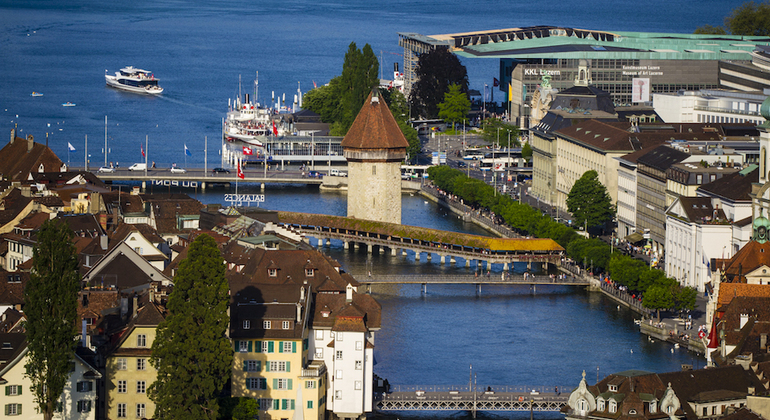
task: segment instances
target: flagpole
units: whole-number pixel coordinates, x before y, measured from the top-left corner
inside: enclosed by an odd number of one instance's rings
[[[147,176],[147,172],[148,170],[147,166],[148,160],[149,151],[148,144],[148,135],[146,135],[145,154],[145,176]]]
[[[204,177],[208,176],[207,175],[207,136],[204,136]]]
[[[104,167],[107,167],[107,117],[105,114],[105,136],[104,157]]]
[[[87,135],[85,135],[85,144],[84,161],[84,165],[85,171],[88,171],[88,162],[87,143]]]

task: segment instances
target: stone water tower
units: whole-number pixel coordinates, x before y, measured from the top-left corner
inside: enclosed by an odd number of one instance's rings
[[[379,96],[379,92],[375,89],[365,101],[353,124],[341,143],[348,166],[348,182],[347,217],[401,224],[401,179],[400,166],[405,157],[408,143],[385,102]]]

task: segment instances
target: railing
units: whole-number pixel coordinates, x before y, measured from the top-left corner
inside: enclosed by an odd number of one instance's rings
[[[752,111],[735,109],[729,108],[715,107],[695,105],[692,109],[696,110],[712,112],[717,112],[733,114],[745,115],[756,116],[760,116],[760,113],[757,111]]]
[[[561,393],[557,390],[563,390],[567,392],[575,387],[573,385],[568,387],[560,386],[519,386],[497,385],[479,385],[475,387],[471,387],[464,385],[390,385],[390,393],[403,392],[474,392],[474,388],[476,392],[481,393],[488,391],[499,393],[530,393],[534,392],[538,393],[533,395]]]
[[[488,276],[484,274],[480,275],[471,274],[465,275],[383,275],[375,274],[370,276],[363,273],[353,275],[360,283],[365,284],[383,283],[402,284],[425,284],[429,283],[442,284],[528,284],[545,285],[549,284],[562,285],[588,285],[589,281],[582,278],[572,276],[560,278],[560,276],[511,274],[504,276],[496,274]]]
[[[434,186],[430,184],[423,184],[422,191],[434,197],[441,202],[458,211],[463,213],[465,217],[494,231],[506,238],[516,238],[522,237],[506,225],[496,223],[492,214],[486,211],[476,210],[450,195],[441,192]]]

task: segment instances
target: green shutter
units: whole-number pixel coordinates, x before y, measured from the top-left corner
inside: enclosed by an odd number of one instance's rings
[[[5,395],[8,396],[10,395],[10,385],[6,385],[5,388]]]
[[[307,401],[307,407],[308,409],[312,409],[313,407],[313,401],[311,400],[312,401]]]
[[[250,339],[248,342],[248,346],[247,350],[248,352],[252,352],[253,351],[253,347],[252,346],[253,343]]]
[[[288,400],[286,399],[282,399],[281,402],[281,409],[283,410],[287,410],[288,408]]]
[[[283,342],[279,341],[278,343],[279,349],[279,353],[283,353]]]
[[[260,385],[260,389],[265,390],[267,389],[267,382],[266,378],[259,378]]]
[[[266,361],[265,366],[265,371],[268,372],[270,371],[270,362],[268,361]]]
[[[275,378],[273,380],[273,390],[278,389],[278,380],[279,379]]]
[[[273,353],[274,351],[274,346],[275,342],[273,341],[269,341],[268,344],[268,353]]]
[[[274,399],[273,402],[273,409],[276,410],[280,409],[280,400],[278,399]]]
[[[248,371],[248,361],[244,360],[243,363],[243,371]]]
[[[303,342],[303,350],[308,350],[309,346],[308,339],[304,339]]]
[[[22,395],[22,391],[23,387],[22,385],[18,385],[17,388],[17,393],[18,395]]]
[[[22,406],[21,404],[17,404],[17,414],[20,415],[22,414]]]
[[[262,342],[260,341],[256,341],[254,342],[255,344],[254,351],[258,353],[261,353],[262,351]]]
[[[296,400],[292,399],[290,401],[290,406],[291,408],[289,409],[294,410],[295,410],[295,401]]]
[[[261,371],[261,361],[257,361],[256,364],[256,370],[257,372]]]
[[[292,342],[292,353],[296,353],[296,342]]]
[[[286,372],[290,372],[290,363],[288,360],[286,363]]]
[[[239,340],[235,340],[234,343],[234,351],[237,352],[240,350],[240,342]]]
[[[288,379],[288,390],[292,390],[292,379]]]

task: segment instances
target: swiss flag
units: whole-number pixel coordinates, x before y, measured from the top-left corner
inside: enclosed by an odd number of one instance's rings
[[[142,145],[140,143],[140,149],[142,157],[145,157],[145,153]]]
[[[237,168],[237,174],[238,178],[243,179],[245,179],[245,176],[241,169],[241,166],[239,161]]]
[[[272,127],[274,136],[278,136],[278,132],[275,124],[275,121],[272,121]]]
[[[246,155],[253,155],[253,152],[251,148],[246,146],[243,146],[243,154]]]

